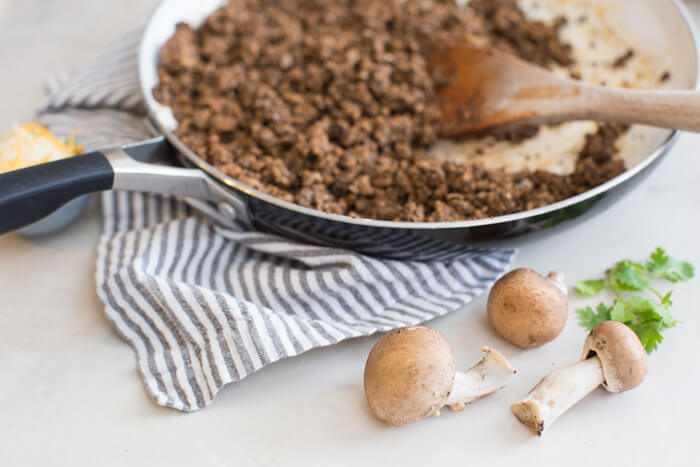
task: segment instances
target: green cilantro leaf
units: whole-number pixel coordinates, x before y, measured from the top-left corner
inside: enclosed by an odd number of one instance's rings
[[[668,265],[664,271],[664,277],[671,282],[674,283],[687,280],[694,276],[694,269],[692,265],[687,262],[683,262],[675,260],[670,260]]]
[[[588,296],[592,296],[596,295],[605,287],[606,283],[604,279],[599,279],[595,280],[588,280],[580,281],[575,285],[575,289],[579,294]]]
[[[646,267],[648,274],[655,278],[663,277],[673,283],[690,279],[694,276],[694,267],[689,263],[676,260],[669,257],[662,248],[658,248],[650,255],[650,259],[646,263]]]
[[[652,274],[664,268],[668,262],[669,258],[661,247],[657,247],[654,252],[650,256],[650,260],[646,262],[646,267],[648,272]]]
[[[665,305],[670,308],[671,305],[672,307],[671,294],[672,296],[672,291],[670,291],[664,296],[663,296],[661,300],[661,304]]]
[[[649,284],[644,267],[641,264],[633,262],[629,260],[623,260],[615,265],[615,267],[610,271],[610,275],[615,284],[618,289],[628,291],[640,291],[646,289]]]
[[[637,334],[645,349],[649,353],[657,349],[658,345],[663,339],[661,332],[678,324],[677,320],[671,315],[672,297],[671,290],[664,295],[649,285],[651,281],[664,279],[672,283],[688,280],[694,276],[694,268],[690,263],[677,260],[669,256],[663,248],[656,248],[643,265],[627,259],[619,262],[606,272],[606,279],[585,280],[577,283],[575,289],[580,295],[591,296],[596,295],[604,289],[608,290],[616,297],[610,308],[602,302],[594,309],[590,307],[580,308],[577,312],[580,324],[587,329],[591,329],[603,321],[612,320],[626,324]]]
[[[647,353],[650,353],[657,349],[659,343],[663,342],[663,337],[660,332],[660,323],[656,321],[646,321],[648,322],[632,323],[627,325],[636,333],[645,349]]]
[[[589,306],[577,310],[576,312],[579,318],[579,323],[585,328],[589,330],[593,329],[598,324],[602,322],[611,320],[610,313],[611,309],[601,302],[596,308],[595,310]]]
[[[639,295],[633,295],[626,300],[626,305],[631,312],[642,320],[658,320],[662,317],[657,312],[654,304],[651,300]]]
[[[657,314],[661,319],[661,329],[667,329],[675,326],[678,322],[671,314],[668,306],[661,304],[655,304],[655,310]]]
[[[623,323],[629,322],[635,319],[636,315],[631,311],[627,305],[623,302],[616,300],[611,310],[610,315],[610,319],[616,321]]]

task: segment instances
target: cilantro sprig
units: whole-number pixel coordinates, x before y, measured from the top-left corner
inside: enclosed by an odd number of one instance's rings
[[[694,268],[690,263],[676,260],[668,256],[663,248],[657,248],[643,264],[626,259],[617,263],[605,272],[605,278],[579,281],[574,288],[578,294],[586,296],[595,296],[605,289],[609,290],[615,298],[611,307],[602,302],[594,308],[589,306],[575,310],[581,325],[589,330],[602,322],[612,320],[627,324],[638,336],[648,354],[654,351],[663,340],[662,331],[674,326],[679,322],[669,313],[672,304],[670,291],[663,294],[650,285],[653,281],[664,280],[674,283],[687,280],[694,276]],[[640,293],[647,291],[647,295]]]

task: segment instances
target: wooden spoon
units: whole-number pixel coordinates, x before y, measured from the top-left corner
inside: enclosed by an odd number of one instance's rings
[[[431,54],[430,65],[446,83],[436,90],[441,102],[444,122],[443,135],[450,137],[477,133],[496,127],[506,127],[523,124],[552,124],[575,120],[592,120],[630,124],[634,123],[681,130],[700,131],[700,92],[667,90],[629,90],[590,85],[572,79],[560,77],[549,71],[504,53],[475,44],[464,43],[445,51]]]

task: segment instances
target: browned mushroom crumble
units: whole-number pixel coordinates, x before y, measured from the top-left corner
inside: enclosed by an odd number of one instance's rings
[[[487,38],[491,44],[540,65],[573,65],[569,46],[558,39],[563,17],[550,24],[527,20],[514,0],[472,0],[465,9],[451,0],[235,0],[211,14],[197,30],[182,23],[160,52],[159,84],[153,91],[157,100],[171,107],[178,124],[176,135],[199,156],[228,175],[256,189],[285,200],[327,212],[378,219],[412,221],[448,221],[496,216],[540,207],[579,194],[623,172],[623,162],[615,158],[615,140],[625,128],[601,124],[597,133],[589,135],[572,174],[564,176],[542,171],[512,173],[428,157],[426,151],[440,137],[439,111],[434,92],[437,80],[429,71],[425,60],[431,47],[446,46],[470,34]],[[537,128],[527,128],[497,137],[520,140],[538,132]]]

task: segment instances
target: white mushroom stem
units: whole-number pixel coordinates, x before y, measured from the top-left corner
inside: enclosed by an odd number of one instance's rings
[[[453,387],[445,403],[454,410],[463,410],[466,405],[505,387],[512,375],[516,372],[505,357],[497,350],[482,346],[482,350],[485,354],[481,361],[466,372],[456,372]]]
[[[530,427],[539,435],[563,413],[603,383],[604,379],[600,358],[594,356],[554,372],[544,378],[522,399],[511,406],[511,410],[520,422]]]
[[[565,276],[561,272],[555,271],[550,271],[546,277],[548,280],[560,290],[562,291],[565,296],[568,296],[568,292],[565,280]]]

